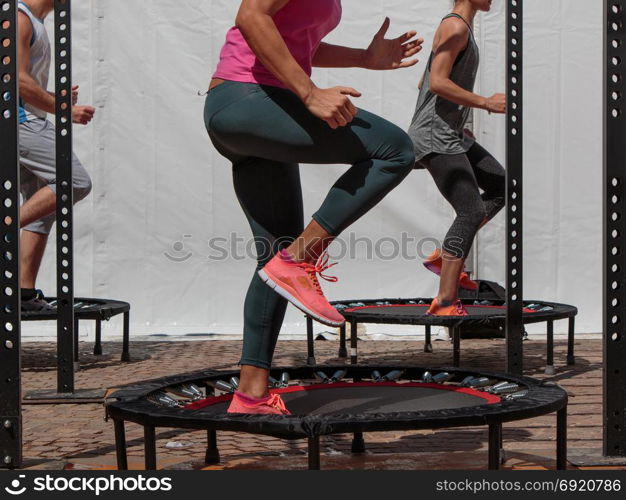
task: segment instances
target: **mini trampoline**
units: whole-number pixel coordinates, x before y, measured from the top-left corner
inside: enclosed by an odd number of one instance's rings
[[[114,421],[118,466],[121,471],[128,469],[125,422],[134,422],[144,427],[146,469],[155,470],[157,466],[155,429],[159,427],[207,430],[208,446],[205,460],[207,464],[219,464],[220,458],[217,443],[217,431],[225,431],[267,435],[284,439],[308,439],[309,469],[320,469],[320,436],[334,434],[354,434],[352,451],[359,454],[365,451],[363,433],[374,431],[400,431],[472,426],[489,426],[489,469],[498,469],[502,459],[502,424],[557,412],[557,468],[564,469],[566,465],[567,393],[556,384],[528,378],[455,369],[427,369],[417,367],[348,365],[272,369],[271,391],[281,394],[292,415],[284,416],[235,415],[225,413],[237,385],[239,372],[208,371],[153,380],[118,389],[106,400],[106,414]]]
[[[94,355],[98,356],[103,354],[102,345],[102,321],[109,321],[112,317],[123,314],[123,346],[121,359],[124,363],[130,361],[129,343],[130,329],[129,325],[130,307],[130,303],[107,299],[81,298],[74,298],[74,318],[75,324],[74,333],[75,337],[74,348],[74,360],[78,362],[79,320],[91,320],[95,321],[95,334]],[[57,321],[57,315],[55,311],[21,311],[21,321]],[[57,302],[57,298],[47,298],[50,305],[55,306]]]
[[[359,323],[406,325],[420,325],[425,327],[425,352],[432,352],[431,332],[432,326],[449,327],[453,342],[453,366],[460,366],[461,348],[461,339],[464,328],[480,326],[504,330],[506,318],[506,306],[504,300],[478,300],[464,299],[463,302],[470,315],[466,317],[448,317],[426,316],[432,298],[417,298],[415,299],[387,299],[338,301],[331,304],[346,318],[346,323],[350,325],[351,361],[354,365],[358,362],[357,329]],[[525,324],[546,322],[547,326],[547,364],[546,373],[554,374],[554,321],[566,319],[569,321],[568,330],[568,350],[567,361],[569,366],[575,364],[574,351],[575,318],[578,313],[577,308],[569,305],[540,301],[524,301],[523,320]],[[308,365],[315,365],[313,319],[307,316],[307,335]],[[346,325],[340,329],[340,340],[339,357],[348,358],[346,344]]]

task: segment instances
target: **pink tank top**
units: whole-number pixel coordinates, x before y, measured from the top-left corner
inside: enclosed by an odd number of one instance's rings
[[[323,38],[340,23],[342,11],[341,0],[290,0],[285,6],[274,15],[273,19],[293,57],[310,77],[312,69],[312,60]],[[239,29],[234,27],[228,31],[225,44],[222,49],[217,69],[213,77],[233,81],[247,83],[255,83],[279,87],[286,86],[264,67],[250,48]]]

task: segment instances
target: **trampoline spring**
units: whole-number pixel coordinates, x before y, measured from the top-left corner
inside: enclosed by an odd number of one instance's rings
[[[519,392],[520,387],[518,384],[512,383],[507,383],[507,384],[496,387],[495,386],[486,391],[496,395],[511,393]]]
[[[280,384],[284,387],[286,387],[289,385],[290,379],[290,374],[287,372],[283,372],[281,376]]]
[[[239,378],[237,377],[231,377],[229,381],[230,384],[235,390],[238,389],[240,382]]]
[[[277,388],[280,387],[280,383],[278,380],[271,376],[270,375],[268,379],[269,385],[269,386],[273,388]]]
[[[189,391],[193,393],[195,398],[200,399],[204,397],[205,396],[201,389],[197,385],[190,383],[191,384],[186,384],[186,388],[187,387]]]
[[[332,376],[330,380],[331,383],[335,383],[340,381],[341,380],[345,377],[347,373],[347,369],[343,369],[335,372]]]
[[[397,380],[403,376],[404,372],[403,370],[394,370],[387,373],[384,377],[383,375],[382,380],[387,381],[393,381]]]
[[[454,378],[454,375],[451,374],[447,372],[442,372],[432,377],[433,382],[437,383],[438,384],[442,384]]]
[[[421,379],[423,383],[432,383],[433,381],[433,377],[431,372],[427,371],[425,372],[424,372]]]
[[[215,382],[215,388],[216,388],[221,391],[227,393],[231,393],[235,391],[235,389],[232,385],[227,382],[220,380],[219,380]]]
[[[382,376],[380,372],[378,370],[374,370],[371,375],[371,379],[375,381],[375,382],[379,382],[382,380]]]
[[[316,378],[317,378],[323,383],[329,383],[330,381],[329,377],[323,372],[322,371],[318,371],[314,374]]]
[[[149,396],[148,399],[157,404],[174,408],[175,407],[179,407],[180,405],[178,401],[165,393],[166,392],[156,392]]]
[[[468,387],[470,384],[472,380],[474,380],[475,377],[471,375],[466,377],[461,381],[461,386],[463,386]]]
[[[522,398],[527,396],[528,395],[528,391],[520,391],[511,394],[507,394],[505,397],[506,400],[513,400]]]
[[[175,395],[178,396],[190,399],[195,400],[201,399],[203,396],[202,392],[197,388],[193,388],[188,385],[184,384],[179,386],[173,386],[168,388],[168,392],[170,392]]]
[[[465,384],[466,387],[476,388],[480,388],[489,386],[491,383],[490,379],[485,377],[477,377],[479,378],[474,377]]]
[[[507,381],[502,381],[495,384],[490,388],[493,389],[497,389],[499,388],[507,385],[511,383]]]

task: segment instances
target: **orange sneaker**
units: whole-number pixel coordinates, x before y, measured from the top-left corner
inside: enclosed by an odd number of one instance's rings
[[[443,261],[441,249],[437,249],[422,263],[426,268],[435,274],[441,275]],[[463,271],[460,276],[459,283],[459,287],[466,290],[476,291],[479,287],[476,281],[470,279],[468,272]]]
[[[285,251],[280,251],[259,273],[260,278],[279,294],[301,310],[321,323],[334,327],[339,327],[345,325],[345,319],[328,301],[324,295],[318,280],[317,275],[330,282],[338,281],[336,277],[327,276],[322,273],[331,267],[328,263],[328,254],[322,255],[316,265],[294,262]]]
[[[292,415],[287,409],[281,397],[277,394],[273,394],[264,399],[256,400],[240,393],[236,392],[226,413],[233,414],[248,414],[271,415]]]
[[[460,300],[455,301],[454,303],[448,306],[440,306],[439,301],[436,297],[431,304],[430,308],[426,314],[428,316],[458,316],[460,317],[469,316],[469,314]]]
[[[473,280],[471,280],[467,272],[462,272],[460,276],[459,283],[459,287],[466,290],[474,291],[478,290],[479,286],[477,282]]]

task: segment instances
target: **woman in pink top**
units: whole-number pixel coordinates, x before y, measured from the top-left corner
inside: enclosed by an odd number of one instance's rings
[[[413,30],[395,39],[384,39],[390,23],[386,20],[367,49],[355,49],[327,44],[321,40],[339,24],[342,10],[340,0],[242,0],[235,25],[228,33],[206,102],[205,121],[210,138],[217,150],[232,162],[235,191],[254,233],[258,257],[258,266],[247,294],[244,310],[244,342],[240,385],[229,411],[236,413],[289,413],[278,395],[268,396],[268,376],[277,339],[288,301],[327,326],[342,326],[345,320],[325,299],[317,275],[332,282],[337,279],[322,274],[328,267],[325,249],[344,230],[375,206],[411,172],[415,162],[412,142],[402,130],[384,119],[354,106],[352,99],[362,95],[351,87],[318,88],[311,80],[311,67],[361,67],[374,70],[385,70],[409,67],[418,61],[410,58],[421,50],[422,42]],[[331,189],[325,201],[305,229],[299,169],[299,163],[352,165]]]

